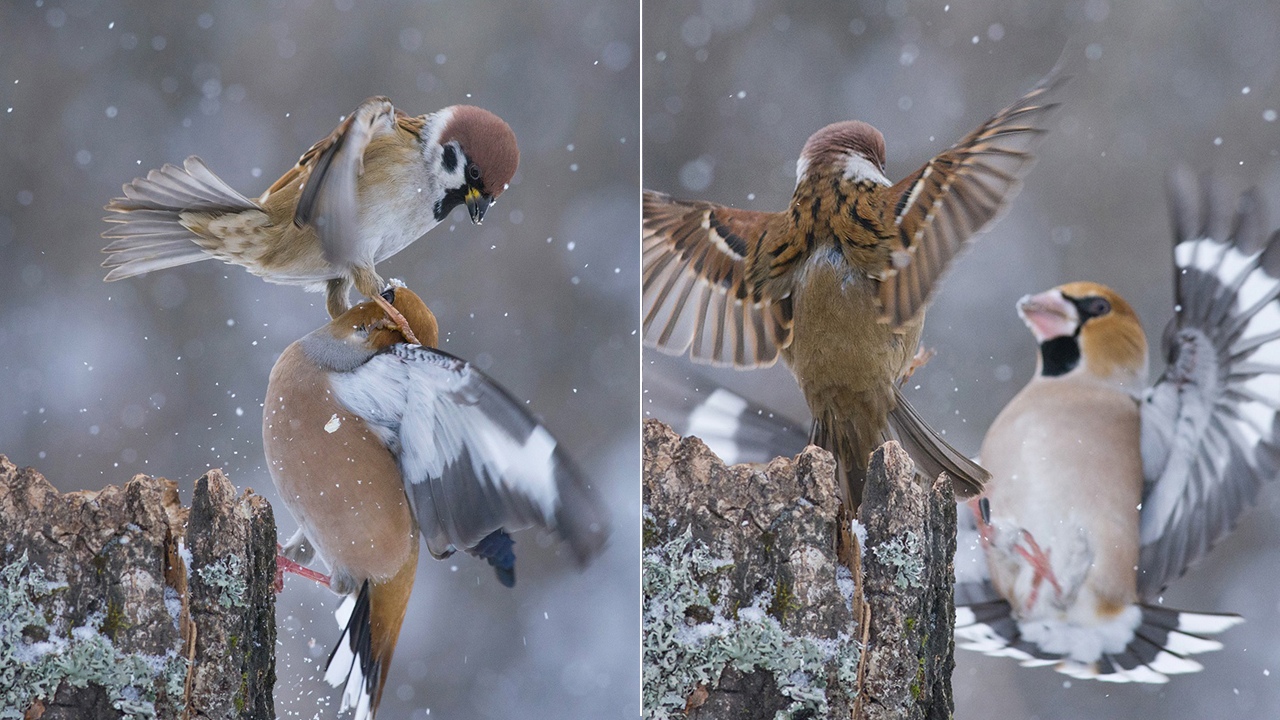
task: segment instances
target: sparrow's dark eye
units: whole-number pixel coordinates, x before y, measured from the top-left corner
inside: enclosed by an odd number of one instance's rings
[[[480,179],[480,168],[474,163],[469,163],[466,169],[467,177],[473,181]]]
[[[1110,303],[1107,299],[1100,297],[1094,296],[1081,299],[1078,303],[1078,307],[1082,315],[1089,317],[1099,317],[1110,313],[1112,308]]]
[[[395,287],[396,286],[392,285],[380,293],[381,297],[389,303],[394,304],[395,298]]]

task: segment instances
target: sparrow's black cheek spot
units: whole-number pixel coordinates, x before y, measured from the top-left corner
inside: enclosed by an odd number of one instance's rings
[[[1076,336],[1060,336],[1041,343],[1040,347],[1042,363],[1042,375],[1048,377],[1055,377],[1067,374],[1078,366],[1081,356],[1079,345]]]
[[[451,143],[444,147],[442,162],[444,170],[448,173],[452,173],[457,168],[457,152]]]
[[[454,188],[447,190],[443,198],[435,204],[433,211],[434,218],[438,222],[443,221],[452,211],[456,207],[464,202],[466,193],[465,188]]]

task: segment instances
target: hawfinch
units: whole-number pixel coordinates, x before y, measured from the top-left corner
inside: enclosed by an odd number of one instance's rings
[[[244,197],[211,172],[198,157],[189,157],[180,168],[169,164],[124,186],[124,197],[113,199],[106,207],[112,227],[102,235],[113,240],[105,249],[106,282],[213,258],[241,266],[270,282],[303,286],[310,291],[327,291],[327,312],[335,318],[348,308],[348,292],[352,285],[365,297],[375,297],[385,286],[374,266],[400,251],[442,221],[457,205],[465,204],[473,222],[479,225],[491,203],[503,192],[516,171],[519,155],[514,134],[504,121],[482,108],[461,105],[414,117],[399,111],[384,96],[365,100],[331,134],[304,153],[298,163],[255,200]]]
[[[372,301],[360,304],[286,348],[272,369],[264,407],[264,451],[277,491],[300,528],[283,550],[282,566],[317,555],[330,568],[329,588],[348,597],[337,613],[344,632],[326,667],[325,679],[335,687],[346,682],[341,709],[354,708],[357,720],[374,717],[416,573],[420,537],[435,559],[463,550],[490,562],[504,586],[514,584],[514,555],[509,532],[532,526],[557,531],[581,565],[601,551],[608,534],[606,514],[594,489],[579,473],[553,436],[511,395],[467,363],[432,347],[438,340],[437,320],[415,293],[394,284]],[[400,328],[386,306],[393,306],[411,327]],[[406,342],[407,333],[424,344]]]
[[[1184,170],[1170,179],[1175,241],[1175,312],[1162,340],[1167,367],[1159,381],[1147,388],[1147,342],[1133,308],[1111,289],[1094,283],[1071,283],[1018,301],[1018,311],[1040,346],[1036,374],[993,421],[981,448],[981,460],[993,475],[987,486],[991,522],[975,521],[976,531],[957,545],[957,635],[968,648],[1019,659],[1026,665],[1053,665],[1069,675],[1119,682],[1166,682],[1169,675],[1202,669],[1189,655],[1222,647],[1207,637],[1242,621],[1235,615],[1181,612],[1149,603],[1230,531],[1263,484],[1280,470],[1280,303],[1280,232],[1266,236],[1259,199],[1252,192],[1243,196],[1233,218],[1206,185],[1204,206],[1194,178]]]
[[[897,184],[885,176],[885,144],[881,133],[864,122],[848,121],[828,125],[807,139],[798,161],[796,187],[788,208],[777,213],[742,210],[702,201],[683,201],[646,190],[643,201],[643,325],[645,342],[669,354],[688,354],[691,360],[746,369],[771,365],[781,355],[798,382],[813,416],[810,441],[833,452],[845,477],[851,508],[859,504],[869,453],[886,438],[899,439],[926,475],[948,472],[962,497],[979,493],[987,474],[928,427],[898,391],[898,382],[913,369],[927,305],[939,278],[973,235],[989,224],[1017,192],[1054,104],[1047,98],[1062,81],[1051,77]]]

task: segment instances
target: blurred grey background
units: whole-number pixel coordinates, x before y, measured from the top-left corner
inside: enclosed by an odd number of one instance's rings
[[[519,582],[513,591],[500,587],[486,564],[468,558],[424,559],[381,708],[386,718],[600,718],[638,715],[638,305],[639,11],[636,2],[578,0],[464,2],[320,0],[125,2],[118,0],[24,0],[0,5],[0,453],[42,471],[59,489],[96,488],[145,473],[175,478],[186,492],[206,468],[223,467],[236,484],[276,500],[261,454],[261,404],[269,370],[284,346],[327,320],[322,295],[265,283],[237,267],[207,262],[107,285],[102,282],[102,205],[136,175],[195,153],[234,187],[255,197],[365,97],[383,93],[412,115],[463,102],[485,106],[510,122],[522,148],[521,170],[480,228],[460,212],[378,269],[419,291],[440,320],[447,351],[473,361],[537,412],[602,490],[616,520],[610,549],[582,574],[545,534],[518,533]],[[336,717],[336,706],[316,670],[336,640],[335,595],[292,576],[279,600],[277,711],[282,718]],[[296,527],[281,505],[275,505],[282,538]]]
[[[1133,303],[1155,344],[1172,312],[1171,243],[1164,193],[1164,173],[1178,162],[1221,173],[1234,190],[1260,185],[1275,223],[1280,223],[1280,6],[1269,0],[1169,2],[982,0],[949,3],[908,0],[786,3],[773,0],[647,0],[644,5],[643,106],[645,187],[760,211],[782,209],[792,194],[796,157],[809,134],[832,121],[861,118],[886,135],[889,178],[902,178],[1034,85],[1068,46],[1073,83],[1037,166],[1008,214],[946,276],[926,322],[925,343],[939,353],[914,379],[909,394],[917,409],[961,449],[975,454],[987,425],[1034,371],[1034,342],[1013,311],[1018,297],[1076,279],[1108,283]],[[1117,686],[1069,679],[1048,669],[1022,669],[1012,661],[957,650],[956,717],[1065,718],[1274,718],[1280,701],[1280,487],[1271,486],[1233,535],[1164,595],[1170,607],[1243,613],[1248,622],[1224,635],[1225,650],[1201,657],[1206,670],[1161,686]],[[788,371],[781,365],[763,372],[696,370],[805,423],[806,407]],[[645,366],[684,371],[689,363],[645,349]],[[1163,358],[1152,356],[1153,377],[1163,369]]]

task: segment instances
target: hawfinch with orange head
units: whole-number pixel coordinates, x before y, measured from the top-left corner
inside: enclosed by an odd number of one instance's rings
[[[993,475],[987,486],[991,523],[976,520],[976,533],[958,543],[957,628],[963,647],[1021,660],[1024,665],[1053,665],[1066,674],[1119,682],[1166,682],[1169,675],[1202,669],[1189,655],[1222,647],[1207,637],[1241,622],[1239,616],[1175,611],[1150,602],[1229,532],[1264,482],[1275,478],[1280,465],[1280,231],[1267,238],[1258,197],[1244,194],[1233,217],[1206,182],[1204,205],[1194,177],[1184,171],[1171,176],[1175,244],[1175,312],[1163,339],[1167,367],[1156,385],[1147,388],[1147,343],[1133,308],[1111,289],[1092,283],[1072,283],[1020,300],[1017,309],[1040,345],[1036,374],[993,421],[981,449],[981,460]]]
[[[348,598],[338,612],[344,632],[327,665],[325,679],[336,687],[346,680],[342,709],[354,708],[356,719],[371,718],[377,708],[415,576],[421,536],[436,559],[463,550],[489,561],[504,585],[514,584],[514,553],[508,532],[532,526],[558,531],[581,565],[600,552],[608,535],[607,518],[593,487],[582,478],[556,440],[510,394],[465,362],[431,347],[439,339],[436,320],[417,295],[395,284],[371,302],[360,304],[286,348],[271,371],[264,409],[264,451],[278,493],[301,529],[285,547],[284,556],[305,561],[314,552],[330,569],[329,587]],[[392,306],[410,327],[398,325]]]
[[[850,507],[858,507],[870,453],[888,437],[899,440],[929,477],[946,471],[960,496],[979,493],[987,474],[925,424],[898,390],[898,384],[913,370],[927,307],[940,279],[966,245],[1006,207],[1033,163],[1035,146],[1046,133],[1047,118],[1056,105],[1049,97],[1062,80],[1053,75],[896,184],[885,176],[885,141],[878,129],[859,121],[838,122],[816,131],[805,143],[798,162],[796,188],[786,208],[775,213],[743,210],[701,201],[684,201],[646,190],[643,203],[643,326],[645,342],[668,354],[687,354],[694,361],[747,369],[772,365],[780,356],[795,376],[813,417],[809,440],[836,455]]]
[[[413,117],[394,107],[387,97],[372,97],[356,108],[332,133],[305,152],[298,163],[255,200],[243,196],[211,172],[198,157],[189,157],[180,168],[169,164],[124,186],[124,196],[107,204],[113,227],[102,235],[108,239],[107,282],[212,258],[240,265],[270,282],[304,286],[311,291],[327,291],[327,308],[332,318],[347,310],[350,287],[371,299],[386,287],[374,266],[400,251],[442,221],[456,206],[465,204],[473,222],[479,225],[491,203],[504,191],[517,169],[519,154],[514,134],[505,122],[485,109],[461,104],[432,113]]]

